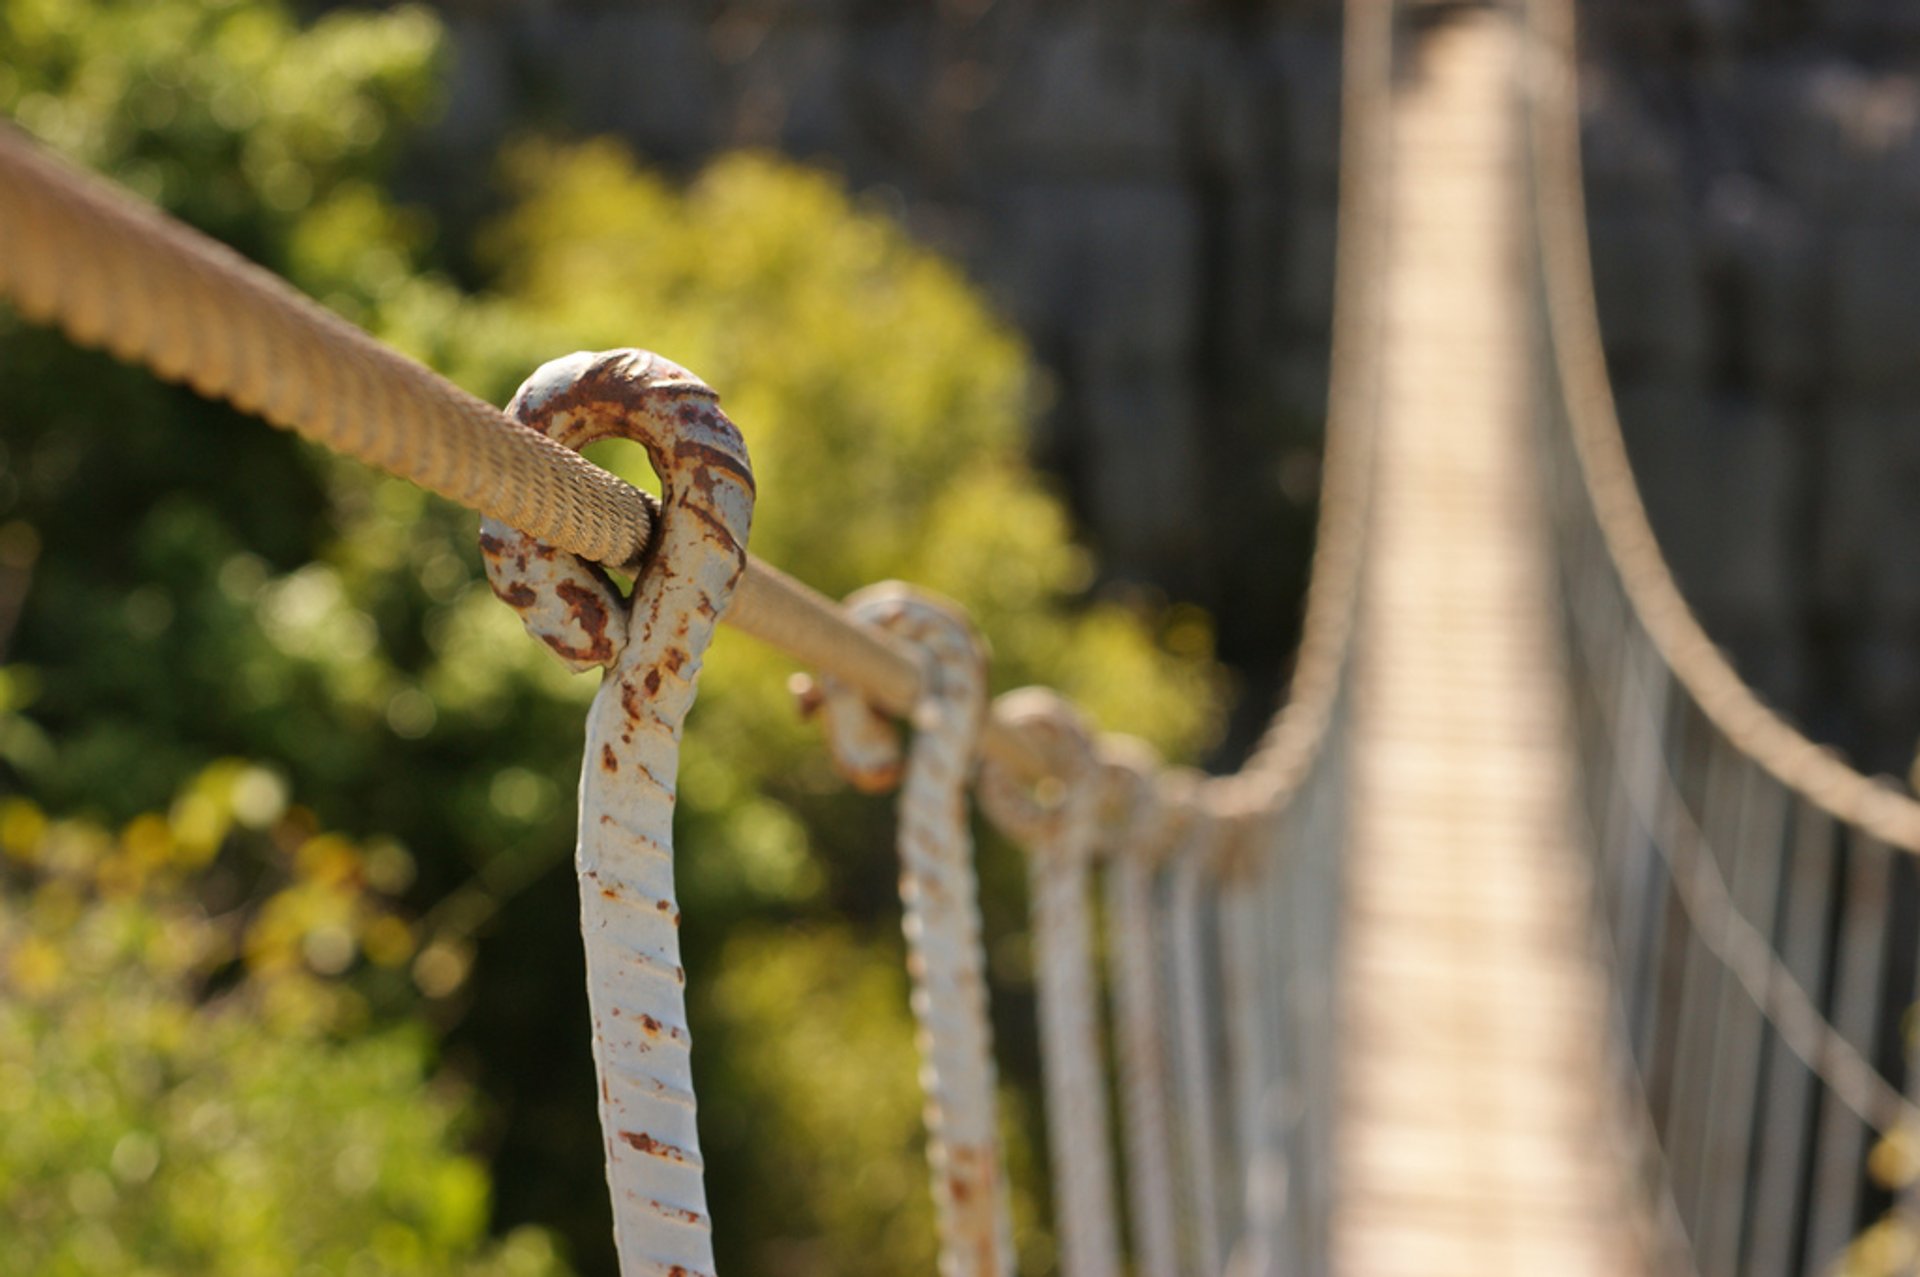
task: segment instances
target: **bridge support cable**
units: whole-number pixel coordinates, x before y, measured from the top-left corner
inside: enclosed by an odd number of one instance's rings
[[[818,715],[837,767],[857,788],[870,793],[901,786],[898,841],[904,933],[922,1063],[927,1149],[939,1237],[939,1267],[942,1277],[1008,1277],[1014,1270],[1010,1194],[997,1118],[997,1078],[988,1013],[977,882],[967,808],[967,787],[987,704],[987,658],[984,644],[956,607],[896,582],[859,590],[844,603],[853,618],[896,636],[924,655],[924,697],[912,719],[916,727],[904,768],[896,726],[849,687],[832,678],[803,691],[803,704]]]
[[[1160,870],[1186,814],[1176,802],[1161,796],[1155,781],[1159,760],[1137,740],[1108,736],[1099,742],[1107,793],[1102,845],[1106,934],[1132,1260],[1140,1277],[1177,1277],[1183,1270],[1179,1253],[1170,1068],[1164,1027],[1170,1002],[1160,972],[1156,898]]]
[[[1001,697],[1005,719],[1032,735],[1039,750],[1051,759],[1059,793],[1050,800],[988,762],[980,779],[980,798],[987,815],[1027,851],[1052,1178],[1064,1277],[1106,1277],[1119,1271],[1119,1249],[1099,998],[1097,994],[1090,895],[1101,777],[1090,734],[1078,715],[1054,693],[1029,687]]]
[[[1139,765],[1132,783],[1153,798],[1102,826],[1102,800],[1133,745],[1092,742],[1067,706],[1032,693],[983,707],[984,667],[963,621],[936,602],[887,588],[837,604],[745,552],[755,491],[745,446],[704,383],[663,359],[635,350],[569,356],[538,370],[503,414],[370,338],[232,252],[0,128],[0,294],[30,318],[479,511],[489,581],[535,637],[572,668],[604,671],[587,723],[576,859],[606,1162],[623,1275],[711,1274],[713,1260],[691,1074],[672,855],[679,736],[713,626],[724,621],[785,651],[819,678],[804,699],[820,708],[835,752],[866,789],[902,783],[903,898],[929,1097],[929,1151],[944,1273],[1012,1272],[1012,1245],[997,1135],[964,787],[978,779],[981,800],[1029,844],[1057,1220],[1069,1277],[1114,1277],[1123,1262],[1113,1188],[1121,1168],[1136,1218],[1128,1266],[1148,1277],[1325,1273],[1333,1198],[1334,984],[1344,843],[1353,639],[1368,532],[1381,328],[1380,249],[1390,6],[1382,0],[1353,0],[1344,40],[1343,149],[1330,398],[1321,505],[1301,643],[1289,695],[1244,769],[1220,778]],[[1137,941],[1137,956],[1108,953],[1123,1040],[1146,1055],[1123,1072],[1125,1139],[1108,1131],[1095,881],[1105,875],[1108,944]],[[660,503],[578,457],[579,446],[610,433],[639,439],[664,479]],[[891,722],[913,727],[903,770]],[[613,587],[606,568],[634,575],[631,596]]]
[[[662,479],[659,558],[673,569],[645,573],[627,599],[593,565],[494,521],[483,522],[481,538],[490,584],[521,616],[529,632],[574,671],[605,671],[587,719],[576,858],[600,1113],[621,1269],[625,1274],[713,1274],[714,1262],[696,1120],[674,874],[673,821],[681,731],[716,618],[740,577],[754,502],[754,487],[744,445],[705,387],[683,370],[642,352],[618,351],[554,361],[530,377],[510,407],[518,419],[571,449],[611,436],[639,441]]]
[[[1184,1187],[1189,1259],[1195,1272],[1222,1272],[1225,1253],[1220,1178],[1221,1158],[1216,1056],[1218,1034],[1214,1017],[1217,1000],[1209,995],[1212,977],[1203,936],[1211,932],[1212,880],[1219,871],[1222,831],[1214,820],[1199,820],[1189,827],[1170,870],[1165,939],[1171,975],[1173,1041],[1178,1102],[1181,1182]]]
[[[1889,1203],[1889,1186],[1869,1174],[1876,1139],[1892,1134],[1890,1166],[1920,1133],[1905,1016],[1920,970],[1911,942],[1920,803],[1804,738],[1749,690],[1689,612],[1645,517],[1614,410],[1594,303],[1583,211],[1571,0],[1528,0],[1527,146],[1537,359],[1535,409],[1552,508],[1571,690],[1578,712],[1588,843],[1607,901],[1595,915],[1619,1013],[1633,1047],[1622,1084],[1639,1104],[1648,1193],[1668,1228],[1672,1266],[1711,1275],[1779,1275],[1828,1269]],[[1903,1224],[1911,1245],[1920,1227],[1908,1204]]]

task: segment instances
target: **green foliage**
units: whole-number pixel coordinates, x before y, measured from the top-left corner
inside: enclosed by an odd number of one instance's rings
[[[524,146],[507,163],[516,203],[484,241],[498,268],[498,292],[411,337],[489,395],[511,393],[499,370],[524,368],[553,351],[644,342],[702,372],[746,431],[760,488],[752,548],[833,594],[888,576],[909,579],[962,601],[994,644],[997,687],[1040,681],[1065,689],[1109,726],[1141,733],[1179,754],[1209,731],[1214,704],[1206,662],[1169,653],[1120,605],[1077,603],[1090,572],[1058,502],[1039,485],[1022,455],[1033,373],[1024,350],[950,266],[913,245],[891,221],[853,205],[832,179],[765,156],[737,155],[713,164],[683,190],[637,168],[618,147],[604,143],[572,148]],[[857,942],[839,927],[735,943],[689,956],[699,1058],[710,1071],[705,1110],[767,1111],[740,1143],[716,1134],[711,1163],[753,1207],[719,1232],[749,1269],[881,1273],[932,1263],[915,1083],[897,943]],[[686,745],[680,815],[686,908],[718,938],[766,917],[842,919],[891,938],[898,914],[887,807],[845,799],[812,732],[796,724],[785,690],[786,659],[727,634],[713,650]],[[831,1024],[843,1080],[790,1078],[796,1011],[804,1003]],[[1003,858],[987,892],[994,937],[1024,927],[1019,865]],[[644,457],[611,449],[600,460],[644,480]],[[1176,640],[1206,649],[1206,632],[1189,621]],[[773,1148],[795,1142],[807,1152],[793,1161]],[[502,626],[500,610],[481,601],[487,625]]]
[[[426,1087],[431,1047],[419,1025],[369,1026],[367,999],[339,977],[359,963],[391,968],[411,957],[411,931],[372,884],[401,885],[405,855],[313,832],[308,813],[286,810],[279,780],[257,768],[222,762],[198,776],[167,813],[141,815],[115,835],[88,821],[50,821],[25,798],[0,802],[0,1141],[0,1247],[12,1272],[66,1275],[179,1272],[250,1277],[303,1273],[533,1277],[561,1272],[550,1240],[531,1227],[500,1243],[486,1241],[488,1181],[483,1166],[457,1148],[465,1101],[447,1087]]]
[[[76,5],[65,0],[12,0],[0,10],[0,100],[14,119],[52,145],[130,187],[350,309],[399,286],[408,275],[408,245],[425,227],[390,210],[376,185],[401,141],[396,124],[421,118],[436,98],[437,21],[422,7],[402,6],[380,16],[336,12],[305,28],[279,3],[116,0]],[[344,231],[361,242],[349,250]]]
[[[340,1105],[352,1088],[414,1089],[421,1107],[372,1101],[375,1144],[426,1167],[461,1128],[418,1087],[428,1060],[419,1024],[486,1096],[498,1225],[533,1220],[560,1228],[583,1270],[605,1268],[609,1242],[569,860],[582,709],[593,679],[565,674],[484,587],[468,514],[0,317],[0,623],[20,607],[7,647],[11,716],[0,720],[6,783],[39,804],[115,827],[159,808],[218,758],[271,759],[324,826],[412,857],[421,954],[392,968],[358,961],[332,980],[365,1007],[359,1020],[284,1040],[262,994],[203,1000],[202,971],[130,973],[100,984],[208,1021],[191,1046],[194,1070],[268,1088],[267,1065],[305,1044],[315,1056],[289,1074],[285,1104]],[[1217,699],[1204,620],[1082,597],[1092,573],[1063,512],[1022,455],[1035,377],[1024,348],[957,273],[827,177],[766,156],[725,157],[682,187],[647,172],[614,144],[522,144],[504,164],[507,207],[476,246],[491,285],[472,295],[436,272],[434,221],[382,193],[409,126],[433,103],[438,31],[421,10],[333,15],[301,28],[275,0],[129,0],[89,6],[25,0],[0,8],[0,106],[69,152],[137,187],[498,403],[533,366],[572,349],[642,344],[689,366],[714,385],[749,439],[761,493],[753,549],[835,595],[885,576],[915,580],[965,603],[993,644],[997,687],[1043,681],[1067,690],[1107,726],[1146,734],[1177,756],[1209,738]],[[726,633],[709,660],[683,759],[679,870],[709,1183],[723,1267],[756,1271],[879,1273],[931,1268],[932,1245],[899,946],[890,804],[848,795],[787,700],[783,659]],[[990,846],[984,897],[1009,1085],[1032,1085],[1020,862]],[[791,1075],[798,1002],[814,1003],[842,1051],[812,1079]],[[315,1162],[286,1139],[253,1152],[262,1184],[295,1183]],[[115,1233],[174,1226],[151,1193],[116,1196]],[[63,1017],[33,1028],[49,1057],[109,1050]],[[112,1153],[111,1123],[161,1139],[158,1114],[116,1107],[87,1147]],[[1022,1145],[1020,1212],[1035,1217],[1031,1153]],[[770,1133],[817,1140],[812,1152],[771,1148]],[[1037,1273],[1049,1257],[1028,1229],[1021,1244]],[[425,1207],[383,1204],[404,1229]],[[0,1184],[23,1170],[0,1143]],[[352,1246],[379,1231],[359,1218]]]
[[[836,180],[763,155],[734,155],[712,164],[684,192],[637,168],[613,143],[565,149],[525,146],[508,158],[517,205],[485,238],[502,290],[472,321],[489,334],[512,334],[518,350],[472,342],[484,365],[449,359],[468,381],[496,395],[510,391],[497,370],[524,367],[537,352],[631,344],[644,329],[645,343],[700,372],[746,431],[761,492],[752,548],[834,596],[892,575],[962,600],[994,644],[999,685],[1041,680],[1059,687],[1112,729],[1140,732],[1184,751],[1206,734],[1214,707],[1204,664],[1157,652],[1135,618],[1112,606],[1072,607],[1092,572],[1058,502],[1039,485],[1024,454],[1034,377],[1026,350],[950,264],[913,244],[889,218],[854,206]]]

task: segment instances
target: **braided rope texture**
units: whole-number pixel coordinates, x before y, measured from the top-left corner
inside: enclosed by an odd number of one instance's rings
[[[362,332],[235,252],[47,154],[14,129],[0,125],[0,291],[30,320],[55,324],[79,345],[98,348],[266,420],[593,561],[619,566],[637,563],[651,535],[652,513],[646,495]]]
[[[743,571],[754,490],[744,445],[702,382],[645,351],[615,351],[554,361],[536,372],[513,401],[512,411],[568,447],[616,436],[641,442],[661,476],[665,494],[654,570],[642,575],[629,601],[597,566],[490,520],[482,526],[482,546],[493,590],[521,614],[529,630],[574,669],[602,666],[607,672],[589,711],[576,858],[595,1057],[617,1245],[623,1277],[695,1277],[715,1271],[696,1122],[674,879],[672,827],[681,729],[719,613]]]

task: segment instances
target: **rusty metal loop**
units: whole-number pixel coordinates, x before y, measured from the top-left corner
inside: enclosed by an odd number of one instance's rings
[[[1205,774],[1191,767],[1161,765],[1151,747],[1134,738],[1110,734],[1100,737],[1097,746],[1099,796],[1094,854],[1104,860],[1137,862],[1149,868],[1158,868],[1178,854],[1196,824],[1218,819],[1203,801],[1209,781]]]
[[[1107,735],[1098,742],[1103,793],[1099,843],[1105,872],[1108,970],[1112,996],[1128,1212],[1136,1270],[1143,1277],[1177,1277],[1180,1271],[1169,1070],[1162,1023],[1168,1003],[1160,978],[1154,889],[1173,811],[1162,802],[1157,778],[1161,765],[1153,749],[1134,737]]]
[[[1166,766],[1151,746],[1133,737],[1107,733],[1097,743],[1100,791],[1099,826],[1093,854],[1108,861],[1135,861],[1152,870],[1168,862],[1184,845],[1183,839],[1197,821],[1213,819],[1207,803],[1214,781],[1194,767]]]
[[[842,604],[853,620],[895,638],[919,656],[922,672],[911,749],[905,761],[898,831],[903,932],[908,946],[913,1010],[919,1026],[929,1161],[940,1241],[939,1264],[943,1277],[1010,1277],[1014,1266],[1010,1199],[996,1117],[996,1076],[987,1006],[977,884],[965,793],[985,720],[987,681],[986,647],[958,605],[900,583],[888,582],[859,590]],[[828,674],[802,698],[819,717],[835,762],[856,787],[873,792],[901,783],[903,768],[898,728],[890,716],[851,685]]]
[[[1200,824],[1213,819],[1204,799],[1209,783],[1208,775],[1194,768],[1177,766],[1163,769],[1155,778],[1155,798],[1159,815],[1157,821],[1123,852],[1157,866],[1170,863],[1184,853],[1190,833]]]
[[[938,730],[944,722],[943,706],[958,704],[971,707],[970,738],[977,738],[984,725],[987,649],[959,604],[900,582],[882,582],[850,594],[840,605],[855,622],[892,637],[917,658],[921,673],[919,699],[908,717],[918,731]],[[803,712],[818,717],[835,766],[852,785],[864,792],[886,792],[899,783],[903,763],[899,732],[887,707],[873,703],[861,689],[829,673],[814,682],[802,678],[795,681]]]
[[[1150,744],[1136,737],[1107,732],[1096,740],[1095,750],[1099,772],[1098,829],[1095,853],[1107,858],[1117,854],[1119,848],[1133,840],[1138,830],[1162,819],[1162,805],[1156,781],[1164,763]]]
[[[752,499],[752,483],[739,434],[718,409],[717,396],[696,376],[653,353],[631,349],[570,355],[542,366],[522,386],[506,409],[515,420],[575,452],[601,439],[622,438],[642,444],[667,490],[667,504],[677,501],[688,511],[701,509],[714,492],[713,467],[727,469]],[[574,671],[611,666],[627,643],[627,600],[598,563],[552,546],[490,517],[481,522],[480,546],[493,592],[517,611],[528,631]],[[736,564],[735,579],[745,560],[746,526],[735,535],[701,518]],[[650,559],[657,557],[665,536],[656,539]]]
[[[1026,687],[1000,697],[993,706],[994,717],[1024,738],[1047,763],[1047,780],[1032,786],[991,757],[983,761],[977,787],[983,811],[1027,851],[1052,1175],[1064,1277],[1110,1277],[1120,1269],[1108,1112],[1089,898],[1089,876],[1101,797],[1101,778],[1091,736],[1077,711],[1054,691]]]
[[[1001,831],[1031,848],[1074,847],[1074,855],[1091,855],[1091,837],[1064,838],[1070,823],[1092,820],[1099,797],[1095,780],[1096,761],[1090,729],[1076,708],[1050,689],[1031,687],[1008,692],[993,702],[992,717],[1024,739],[1046,770],[1037,780],[1017,774],[992,757],[984,758],[977,781],[981,808]]]
[[[661,477],[664,492],[655,542],[627,599],[597,565],[489,520],[480,534],[490,582],[532,633],[574,669],[602,666],[607,671],[588,714],[576,857],[599,1101],[622,1272],[712,1274],[714,1265],[695,1114],[672,853],[680,733],[706,647],[743,568],[755,493],[745,445],[705,385],[681,368],[643,351],[621,350],[558,359],[537,371],[513,399],[515,417],[569,448],[614,435],[641,442]]]

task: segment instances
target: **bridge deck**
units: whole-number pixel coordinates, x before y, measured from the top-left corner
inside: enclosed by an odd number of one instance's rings
[[[1422,35],[1396,90],[1386,353],[1374,547],[1360,644],[1354,824],[1344,970],[1334,1270],[1357,1277],[1623,1274],[1642,1269],[1608,1148],[1604,995],[1586,946],[1585,879],[1570,839],[1571,761],[1550,611],[1548,562],[1525,413],[1526,344],[1516,222],[1513,31],[1499,14],[1472,10]]]

